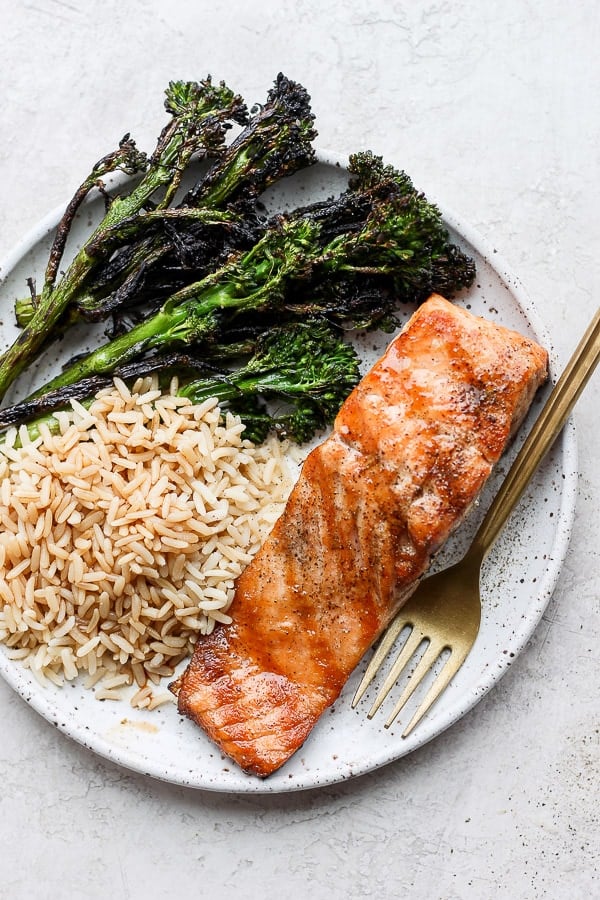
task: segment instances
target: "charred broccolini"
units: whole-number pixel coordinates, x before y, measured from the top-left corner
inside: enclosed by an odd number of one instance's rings
[[[46,272],[42,291],[38,298],[32,317],[13,344],[0,358],[0,400],[14,380],[37,355],[41,347],[54,337],[54,332],[67,308],[84,286],[92,270],[115,250],[120,225],[149,207],[156,211],[166,208],[179,188],[182,176],[192,156],[200,152],[211,153],[223,144],[226,131],[232,121],[246,122],[247,112],[244,102],[222,83],[216,87],[209,78],[202,82],[172,82],[166,92],[165,106],[171,117],[161,134],[156,147],[149,160],[137,151],[134,143],[128,137],[122,141],[119,150],[100,161],[79,189],[59,225]],[[143,172],[141,179],[128,194],[112,198],[104,217],[93,233],[76,255],[64,276],[57,283],[57,274],[67,235],[77,208],[103,175],[121,168],[130,173]],[[162,194],[156,202],[157,191]]]
[[[296,322],[274,328],[257,337],[253,355],[242,366],[231,371],[211,371],[210,365],[186,356],[162,356],[124,367],[116,374],[130,384],[142,376],[155,373],[163,386],[177,373],[181,382],[178,393],[196,404],[213,397],[224,407],[239,416],[246,426],[245,437],[255,441],[262,441],[270,430],[299,442],[307,441],[319,430],[331,424],[341,405],[359,379],[359,359],[353,347],[344,341],[335,328],[321,321]],[[91,405],[95,394],[112,383],[112,379],[95,378],[80,382],[73,388],[63,388],[46,395],[42,401],[28,401],[0,413],[0,426],[30,420],[27,428],[30,439],[39,437],[42,423],[52,432],[58,431],[59,422],[51,413],[68,408],[70,399],[75,399],[87,406]]]
[[[87,320],[97,320],[134,304],[153,302],[199,278],[237,249],[248,249],[260,236],[264,223],[257,214],[256,201],[276,181],[312,164],[315,158],[312,143],[316,135],[309,95],[304,87],[279,73],[263,104],[253,107],[248,122],[231,143],[214,156],[208,170],[196,182],[176,207],[146,217],[146,229],[141,228],[139,216],[132,223],[133,234],[138,238],[127,245],[99,271],[85,292],[78,295],[75,301],[78,315]]]
[[[435,290],[450,297],[473,281],[475,264],[451,240],[437,208],[415,189],[410,178],[367,151],[350,156],[348,188],[337,196],[267,218],[260,195],[278,179],[314,162],[314,119],[306,89],[279,74],[265,104],[248,113],[244,101],[221,83],[172,82],[165,103],[171,117],[150,160],[126,136],[117,151],[100,161],[72,199],[59,226],[46,271],[42,292],[15,304],[22,334],[0,359],[0,399],[12,381],[45,345],[75,323],[113,318],[110,340],[86,356],[77,358],[24,402],[0,411],[0,429],[34,418],[31,430],[74,397],[86,403],[116,375],[127,380],[155,371],[162,381],[177,373],[183,394],[197,400],[213,395],[244,419],[249,435],[257,439],[272,428],[303,441],[330,421],[358,378],[357,354],[339,338],[338,329],[391,329],[397,325],[396,310],[403,301],[420,302]],[[107,213],[60,279],[58,272],[68,234],[79,205],[104,174],[121,167],[138,178],[130,192],[107,200]],[[179,200],[188,164],[199,156],[205,159],[204,172]],[[235,373],[229,363],[241,353],[255,355]],[[224,137],[235,122],[241,130],[228,145]],[[278,410],[264,404],[275,397]]]
[[[404,300],[421,300],[433,290],[443,290],[449,296],[472,281],[474,270],[472,261],[449,241],[439,210],[414,189],[407,175],[382,164],[381,159],[367,152],[350,157],[350,189],[339,199],[275,218],[258,242],[213,273],[173,294],[154,314],[70,366],[32,396],[37,397],[48,391],[96,374],[109,374],[116,368],[148,352],[193,345],[208,345],[232,324],[244,319],[276,314],[292,319],[320,314],[336,324],[355,325],[358,318],[362,326],[375,325]],[[370,317],[361,292],[335,291],[336,282],[346,288],[349,281],[362,278],[379,279],[387,292],[377,294]]]
[[[130,312],[132,305],[151,304],[204,274],[235,250],[251,246],[260,236],[265,221],[257,213],[255,201],[274,182],[314,162],[314,116],[310,107],[310,97],[303,86],[279,74],[264,103],[253,108],[245,126],[229,145],[212,151],[210,165],[177,206],[150,210],[122,221],[113,232],[114,240],[122,244],[111,258],[101,262],[87,280],[84,288],[75,295],[66,328],[80,319],[94,321]],[[35,297],[22,297],[15,304],[17,322],[22,327],[27,325],[35,310]],[[102,235],[106,245],[110,236]]]

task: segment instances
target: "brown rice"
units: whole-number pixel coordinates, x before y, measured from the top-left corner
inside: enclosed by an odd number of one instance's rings
[[[62,684],[81,675],[101,700],[121,698],[125,687],[133,685],[132,705],[148,709],[167,699],[168,692],[155,696],[152,690],[190,653],[198,633],[210,633],[217,622],[228,623],[235,579],[256,552],[281,511],[292,484],[283,449],[275,438],[258,447],[243,438],[243,424],[228,412],[222,415],[214,399],[195,406],[189,400],[175,396],[176,382],[164,393],[152,379],[143,379],[130,390],[120,381],[98,395],[89,409],[73,400],[71,411],[59,414],[60,434],[54,435],[42,424],[39,438],[30,441],[26,429],[9,432],[0,448],[0,640],[7,645],[9,655],[31,669],[40,680]]]

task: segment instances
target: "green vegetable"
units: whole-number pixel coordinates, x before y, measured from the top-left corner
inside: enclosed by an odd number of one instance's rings
[[[321,314],[338,324],[376,325],[403,300],[420,300],[443,285],[447,295],[470,283],[474,273],[473,262],[451,243],[438,210],[413,188],[407,176],[382,165],[380,158],[364,153],[350,158],[352,178],[349,190],[339,199],[275,218],[258,243],[203,279],[184,288],[169,297],[159,311],[76,362],[31,396],[37,397],[48,391],[96,374],[110,374],[116,368],[148,352],[209,343],[233,323],[266,314],[299,319]],[[355,280],[360,285],[363,279],[380,279],[388,294],[377,294],[371,314],[360,293],[348,290],[348,284]],[[338,295],[335,290],[337,282],[343,287]]]
[[[271,429],[303,442],[331,421],[359,377],[356,353],[340,337],[341,330],[397,327],[396,308],[405,301],[420,302],[435,290],[450,297],[474,280],[474,262],[452,243],[438,209],[415,189],[410,178],[368,151],[350,156],[348,187],[340,195],[268,218],[261,196],[277,180],[313,163],[314,118],[306,90],[279,74],[263,105],[248,113],[243,100],[221,83],[171,82],[165,104],[171,117],[149,160],[126,135],[117,150],[99,162],[75,194],[60,222],[39,297],[30,281],[31,297],[19,299],[14,308],[23,333],[0,359],[0,395],[47,344],[77,323],[110,319],[109,340],[88,355],[74,358],[62,372],[24,401],[0,412],[0,429],[27,421],[33,434],[44,420],[52,430],[58,426],[52,414],[75,398],[86,404],[117,375],[130,383],[142,374],[157,373],[162,385],[176,373],[182,394],[197,402],[210,396],[242,417],[250,437],[258,441]],[[81,202],[96,185],[107,198],[106,214],[61,278],[57,275],[69,232]],[[99,179],[118,168],[138,177],[128,192],[109,198]],[[200,156],[204,162],[201,176],[183,192],[193,171],[188,164]],[[228,144],[224,138],[235,122],[241,129]],[[234,370],[241,354],[250,360]]]
[[[192,381],[180,388],[179,393],[197,404],[210,397],[217,397],[221,405],[226,404],[246,422],[246,436],[261,441],[272,428],[300,443],[309,440],[316,431],[332,423],[343,402],[360,378],[358,357],[353,347],[342,340],[326,322],[304,322],[297,322],[274,329],[260,337],[254,355],[245,366],[226,375]],[[284,402],[290,409],[270,411],[255,404],[258,397]]]
[[[183,173],[193,155],[199,152],[211,153],[223,144],[226,130],[231,121],[246,121],[247,113],[244,103],[224,85],[214,86],[209,78],[203,82],[172,82],[167,90],[165,105],[172,118],[160,135],[155,151],[148,162],[128,137],[124,138],[118,150],[98,163],[76,193],[59,226],[47,269],[43,288],[30,321],[11,347],[0,357],[0,400],[11,384],[53,336],[66,309],[84,286],[92,270],[112,253],[119,241],[119,227],[146,208],[161,210],[168,206],[179,187]],[[121,168],[130,173],[143,171],[143,176],[128,194],[113,198],[102,221],[75,257],[63,278],[56,284],[58,268],[64,249],[67,234],[78,206],[104,174]]]
[[[343,341],[336,329],[321,320],[278,326],[257,338],[253,356],[237,370],[223,372],[210,371],[210,366],[187,356],[159,357],[121,369],[118,376],[131,384],[142,375],[157,374],[163,387],[175,373],[183,380],[178,392],[196,404],[214,396],[221,406],[240,416],[246,427],[245,436],[255,441],[262,441],[271,430],[300,442],[308,441],[318,430],[331,424],[345,398],[360,378],[358,357],[353,347]],[[93,379],[79,383],[76,391],[61,389],[46,395],[42,401],[29,401],[1,412],[3,426],[37,416],[25,426],[32,441],[40,435],[40,426],[43,422],[53,433],[59,430],[59,424],[52,411],[68,408],[68,399],[75,397],[89,407],[93,401],[94,394],[111,383],[110,379]],[[229,347],[237,352],[246,348],[242,343]],[[199,370],[203,377],[196,377]]]
[[[314,117],[310,108],[310,97],[302,86],[279,74],[264,104],[253,108],[248,122],[230,145],[213,152],[212,164],[177,206],[150,210],[121,221],[113,231],[115,241],[121,245],[117,253],[98,267],[87,281],[84,289],[75,295],[69,317],[63,320],[63,330],[80,319],[97,321],[121,310],[129,311],[132,304],[155,302],[209,270],[234,250],[252,246],[264,228],[255,208],[256,199],[276,181],[314,162]],[[20,297],[15,306],[17,321],[22,327],[28,325],[34,310],[34,299]],[[106,247],[111,236],[103,233],[102,239]]]
[[[252,109],[249,121],[233,142],[217,155],[209,169],[186,194],[178,207],[164,211],[162,227],[145,238],[136,219],[132,227],[141,237],[123,249],[101,272],[85,293],[76,298],[77,309],[83,318],[97,320],[118,309],[159,297],[163,299],[172,292],[209,271],[234,250],[252,247],[262,232],[262,222],[257,218],[255,202],[273,183],[313,163],[315,130],[309,95],[301,85],[279,74],[264,103]],[[162,223],[148,221],[151,228]]]

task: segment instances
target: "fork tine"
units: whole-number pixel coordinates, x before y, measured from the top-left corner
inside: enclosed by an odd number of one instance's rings
[[[408,623],[404,617],[398,615],[392,622],[384,633],[372,657],[360,683],[357,688],[350,707],[355,708],[374,678],[396,639],[401,632]]]
[[[389,728],[413,693],[418,687],[437,659],[445,646],[444,643],[430,639],[430,643],[419,661],[395,707],[385,724],[385,728]]]
[[[450,657],[446,661],[442,669],[429,689],[421,704],[402,733],[403,738],[407,737],[408,735],[428,711],[447,686],[458,671],[467,657],[470,648],[467,646],[463,646],[456,649],[452,649]]]
[[[373,717],[387,696],[405,667],[425,637],[423,632],[413,627],[413,629],[403,645],[402,649],[391,668],[383,684],[378,693],[372,706],[367,715],[370,720]]]

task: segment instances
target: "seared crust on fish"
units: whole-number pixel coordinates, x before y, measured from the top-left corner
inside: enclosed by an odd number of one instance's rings
[[[231,625],[217,626],[212,635],[200,637],[188,668],[174,686],[180,712],[192,718],[244,770],[265,777],[277,769],[300,747],[325,709],[335,701],[354,668],[417,585],[434,555],[465,515],[524,416],[538,387],[547,378],[547,353],[529,338],[476,316],[435,294],[417,310],[399,336],[346,400],[336,420],[332,434],[308,456],[285,509],[259,553],[237,580]]]

